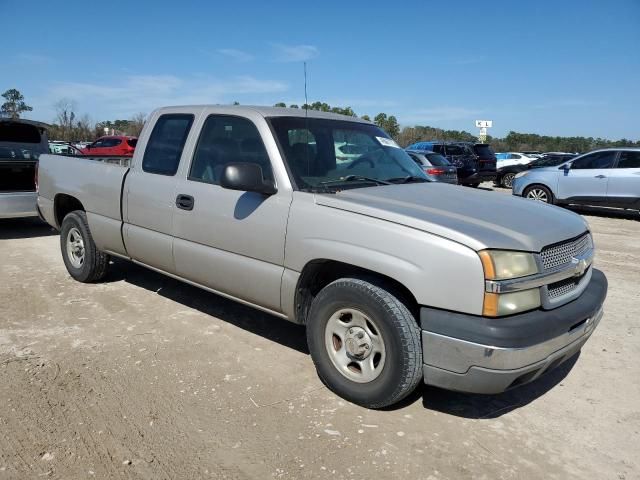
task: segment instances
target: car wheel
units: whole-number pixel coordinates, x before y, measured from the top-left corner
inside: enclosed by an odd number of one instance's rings
[[[506,173],[502,178],[502,186],[506,188],[512,188],[513,182],[514,177],[515,179],[515,174],[513,173]]]
[[[413,316],[402,302],[389,291],[363,279],[343,278],[333,282],[320,291],[312,303],[307,325],[307,340],[310,352],[320,378],[327,387],[345,399],[368,408],[383,408],[396,403],[414,391],[422,378],[422,356],[420,330]]]
[[[84,283],[99,281],[105,276],[110,256],[98,250],[93,240],[84,211],[74,211],[65,216],[61,226],[60,241],[63,260],[70,275],[75,279]]]
[[[535,185],[527,188],[524,192],[524,197],[533,200],[540,201],[546,203],[553,204],[553,196],[551,192],[547,187],[540,185]]]

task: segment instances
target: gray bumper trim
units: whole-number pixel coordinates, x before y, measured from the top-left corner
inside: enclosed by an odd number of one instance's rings
[[[499,393],[513,386],[520,385],[536,379],[544,373],[560,364],[578,352],[593,332],[603,315],[603,311],[601,307],[597,313],[569,332],[542,343],[522,348],[514,348],[494,347],[470,342],[425,331],[422,332],[424,365],[423,370],[425,383],[448,389],[476,393]]]
[[[8,192],[6,193],[0,193],[0,218],[13,218],[37,216],[36,206],[37,192]]]

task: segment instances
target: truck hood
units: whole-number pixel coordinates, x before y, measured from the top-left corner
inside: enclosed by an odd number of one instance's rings
[[[545,246],[578,236],[588,230],[588,224],[581,216],[555,206],[498,193],[433,182],[428,183],[380,186],[347,190],[332,194],[316,194],[316,203],[322,206],[351,212],[403,225],[453,240],[477,251],[488,248],[539,252]]]

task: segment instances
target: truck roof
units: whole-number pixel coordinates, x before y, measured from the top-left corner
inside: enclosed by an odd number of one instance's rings
[[[175,109],[186,108],[205,108],[214,110],[219,109],[221,113],[228,114],[232,112],[242,113],[255,112],[265,117],[301,117],[329,119],[358,122],[368,124],[372,123],[357,117],[343,115],[330,112],[324,112],[310,109],[306,111],[302,108],[292,108],[261,106],[239,105],[224,105],[206,104],[204,105],[193,105],[171,106],[163,107],[155,110],[161,114],[166,110],[175,113]]]

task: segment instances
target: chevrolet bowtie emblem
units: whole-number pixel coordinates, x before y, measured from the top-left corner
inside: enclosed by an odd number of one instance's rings
[[[578,277],[583,275],[587,268],[588,267],[587,262],[585,259],[579,259],[574,257],[570,260],[574,266],[574,277]]]

